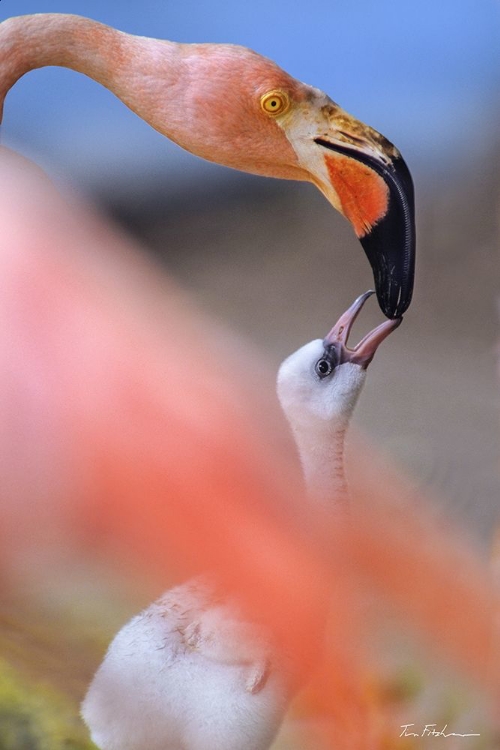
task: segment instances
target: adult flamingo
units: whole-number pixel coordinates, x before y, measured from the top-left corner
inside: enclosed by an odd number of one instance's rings
[[[270,60],[244,47],[225,44],[184,44],[130,35],[87,18],[63,14],[38,14],[9,18],[0,25],[0,119],[6,93],[22,75],[33,69],[49,65],[63,66],[84,73],[112,91],[151,126],[194,154],[229,167],[267,176],[314,182],[334,207],[350,220],[372,266],[379,303],[386,317],[400,317],[410,304],[413,286],[415,247],[413,180],[398,150],[384,137],[343,110],[321,91],[295,80]]]

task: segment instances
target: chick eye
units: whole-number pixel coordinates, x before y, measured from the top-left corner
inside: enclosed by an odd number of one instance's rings
[[[263,111],[271,115],[277,115],[282,114],[287,111],[290,105],[290,100],[287,94],[283,91],[273,90],[263,95],[260,100],[260,104]]]
[[[333,370],[333,364],[330,360],[325,358],[321,358],[315,365],[315,370],[319,377],[323,378],[329,375]]]

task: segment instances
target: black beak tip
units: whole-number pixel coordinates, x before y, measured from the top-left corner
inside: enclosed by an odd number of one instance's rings
[[[399,303],[400,304],[392,305],[390,301],[388,305],[385,299],[378,296],[379,305],[382,311],[387,318],[391,320],[402,319],[403,314],[408,308],[410,304],[411,300],[411,296],[405,300],[401,299]]]
[[[386,318],[393,319],[401,317],[408,308],[412,299],[414,276],[414,253],[406,254],[407,263],[403,262],[406,257],[398,252],[399,245],[388,242],[385,228],[378,232],[376,226],[372,232],[361,239],[361,242],[372,268],[377,299],[380,307]]]
[[[366,165],[378,174],[386,183],[389,193],[386,213],[360,240],[373,270],[376,293],[380,307],[386,317],[392,319],[401,317],[411,303],[414,279],[416,241],[415,236],[415,223],[414,190],[411,174],[403,158],[399,155],[393,157],[391,162],[382,161],[369,154],[345,145],[340,145],[318,137],[316,143],[325,148],[348,156]]]
[[[386,317],[392,319],[401,317],[411,304],[414,280],[416,239],[415,238],[415,215],[413,182],[407,166],[402,158],[397,158],[391,169],[382,174],[389,188],[389,203],[386,215],[364,236],[360,240],[373,270],[376,292],[380,307]]]

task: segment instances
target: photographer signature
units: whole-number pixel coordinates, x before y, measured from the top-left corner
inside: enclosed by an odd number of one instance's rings
[[[437,724],[426,724],[420,732],[414,730],[415,724],[412,723],[400,726],[402,730],[399,737],[479,737],[480,733],[468,733],[448,732],[448,726],[447,724],[440,730],[436,728]]]

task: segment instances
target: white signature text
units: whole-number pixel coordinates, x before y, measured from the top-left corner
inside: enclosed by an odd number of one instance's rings
[[[401,732],[400,737],[479,737],[480,733],[463,733],[448,731],[448,724],[444,725],[441,729],[437,729],[437,724],[426,724],[419,732],[414,730],[415,724],[411,723],[405,725],[401,725]]]

